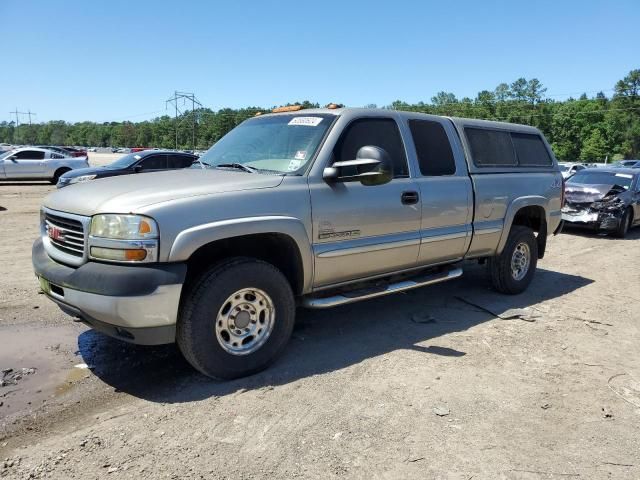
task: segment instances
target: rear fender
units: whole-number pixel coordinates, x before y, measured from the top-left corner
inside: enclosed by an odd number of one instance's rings
[[[524,207],[533,206],[537,206],[542,207],[545,213],[545,219],[548,226],[550,222],[548,204],[548,199],[542,196],[532,195],[534,196],[529,196],[519,197],[515,199],[510,203],[505,216],[504,223],[504,227],[498,245],[496,254],[499,255],[503,250],[505,245],[515,217],[518,211]]]

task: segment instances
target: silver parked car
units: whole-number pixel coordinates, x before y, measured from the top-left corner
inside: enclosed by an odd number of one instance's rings
[[[107,335],[138,344],[176,343],[193,367],[211,377],[234,378],[264,369],[283,350],[293,330],[296,307],[327,308],[454,279],[462,275],[461,260],[474,259],[487,264],[494,288],[509,295],[524,291],[533,278],[538,260],[544,256],[548,235],[558,232],[561,222],[562,177],[552,150],[538,129],[520,125],[373,109],[317,109],[298,112],[289,107],[281,113],[263,115],[247,120],[219,140],[193,168],[103,179],[58,190],[43,201],[40,236],[33,246],[32,261],[43,292],[66,312]]]
[[[81,168],[88,168],[89,166],[87,157],[74,157],[55,151],[49,149],[34,147],[25,147],[14,149],[0,154],[0,180],[48,180],[55,185],[61,175],[71,170]]]

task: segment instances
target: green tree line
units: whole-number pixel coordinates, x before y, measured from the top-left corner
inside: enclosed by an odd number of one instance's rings
[[[635,69],[616,83],[610,97],[601,92],[591,97],[585,95],[560,101],[544,96],[547,90],[538,79],[519,78],[510,84],[502,83],[493,90],[482,90],[473,98],[458,98],[451,92],[439,92],[430,101],[411,104],[398,100],[383,108],[443,115],[494,120],[532,125],[538,127],[550,142],[557,157],[562,160],[602,161],[606,157],[615,159],[640,157],[640,69]],[[238,109],[225,108],[217,111],[205,108],[183,114],[176,119],[167,115],[143,122],[88,122],[69,123],[62,120],[16,126],[13,122],[0,122],[0,142],[15,144],[77,145],[107,147],[131,147],[135,146],[175,148],[177,137],[178,148],[193,148],[202,149],[208,148],[235,126],[259,112],[267,112],[271,109],[253,107]],[[305,101],[293,104],[307,108],[319,105]]]

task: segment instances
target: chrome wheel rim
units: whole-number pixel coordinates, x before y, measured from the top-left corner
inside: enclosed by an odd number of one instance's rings
[[[526,275],[529,269],[531,258],[530,248],[527,243],[522,242],[518,244],[514,250],[511,261],[511,273],[514,280],[518,281],[523,279]]]
[[[216,337],[219,344],[225,351],[233,355],[245,355],[253,353],[263,346],[273,331],[275,316],[275,307],[272,300],[267,293],[259,289],[251,288],[245,288],[237,291],[228,297],[217,314],[215,327]]]

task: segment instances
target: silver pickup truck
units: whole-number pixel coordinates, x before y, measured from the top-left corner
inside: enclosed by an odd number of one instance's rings
[[[53,185],[57,183],[61,175],[74,169],[83,168],[89,168],[88,157],[73,157],[51,149],[35,147],[23,147],[4,152],[0,152],[0,180],[49,180]]]
[[[177,343],[188,361],[203,374],[219,378],[234,378],[262,370],[283,350],[293,330],[296,306],[326,308],[454,279],[462,274],[461,260],[475,259],[487,263],[495,290],[514,295],[526,289],[544,252],[548,235],[557,231],[561,225],[562,177],[551,149],[538,129],[526,126],[374,109],[320,109],[296,111],[292,108],[282,113],[260,115],[244,122],[216,143],[191,169],[103,179],[57,191],[46,198],[41,213],[41,236],[33,245],[33,264],[43,291],[66,312],[105,334],[138,344]]]

